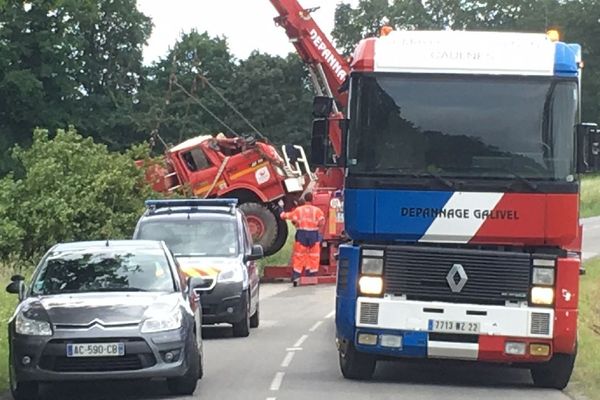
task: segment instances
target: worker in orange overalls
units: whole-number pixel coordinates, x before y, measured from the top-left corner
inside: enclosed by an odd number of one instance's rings
[[[280,215],[282,219],[292,221],[296,228],[295,242],[294,244],[291,263],[293,268],[292,281],[295,287],[306,268],[309,276],[314,276],[318,271],[320,263],[320,243],[322,239],[319,229],[325,224],[325,216],[322,210],[312,204],[313,198],[312,193],[307,193],[304,197],[304,203],[288,213],[284,212]]]

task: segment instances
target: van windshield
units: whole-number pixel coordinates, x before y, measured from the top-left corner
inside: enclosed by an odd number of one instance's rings
[[[161,240],[165,242],[175,256],[182,257],[190,256],[209,257],[232,257],[238,255],[238,244],[236,224],[233,220],[203,218],[178,221],[148,221],[141,225],[137,239],[148,240]]]

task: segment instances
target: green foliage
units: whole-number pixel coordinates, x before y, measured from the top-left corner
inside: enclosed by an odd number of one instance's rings
[[[0,228],[10,233],[13,240],[5,240],[0,254],[5,257],[11,252],[18,251],[26,257],[42,252],[57,242],[111,238],[126,238],[131,236],[136,222],[144,207],[143,201],[153,194],[143,180],[143,171],[135,167],[133,156],[140,157],[144,152],[141,146],[124,154],[109,152],[105,145],[94,143],[92,139],[82,137],[71,127],[68,131],[58,130],[55,137],[51,138],[46,130],[34,131],[32,147],[25,149],[18,147],[14,150],[14,156],[24,170],[23,178],[15,180],[9,176],[2,181],[3,191],[0,212]]]
[[[583,58],[586,64],[583,87],[583,120],[592,122],[600,121],[600,43],[597,39],[600,35],[600,2],[592,0],[492,0],[488,1],[456,0],[361,0],[356,8],[346,4],[339,5],[336,11],[336,24],[333,34],[338,46],[347,54],[351,54],[357,43],[364,37],[375,36],[383,25],[388,24],[400,29],[433,29],[521,31],[528,32],[544,32],[549,28],[557,28],[564,33],[564,41],[582,44],[583,50]]]
[[[582,179],[581,186],[581,198],[580,213],[583,218],[595,216],[600,216],[600,176],[596,175],[592,175],[590,176],[586,176]]]
[[[151,32],[150,19],[137,11],[136,0],[32,0],[25,2],[18,0],[4,0],[0,14],[0,133],[2,137],[0,141],[0,174],[11,169],[13,164],[6,162],[7,150],[16,143],[26,145],[31,142],[31,133],[35,127],[42,126],[52,130],[72,124],[93,136],[120,148],[135,131],[130,117],[136,101],[135,97],[142,72],[142,47]]]
[[[579,394],[583,393],[590,399],[598,399],[600,394],[600,380],[597,379],[600,374],[600,304],[597,299],[597,294],[600,290],[600,259],[595,259],[585,263],[587,274],[582,277],[580,285],[580,297],[579,302],[580,312],[578,332],[579,349],[574,372],[569,389],[572,394]]]

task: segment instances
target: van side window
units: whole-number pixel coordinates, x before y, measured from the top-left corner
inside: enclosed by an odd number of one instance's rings
[[[189,170],[193,172],[207,168],[210,166],[209,162],[206,157],[203,151],[199,148],[195,148],[183,153],[182,152],[181,156],[186,165]]]

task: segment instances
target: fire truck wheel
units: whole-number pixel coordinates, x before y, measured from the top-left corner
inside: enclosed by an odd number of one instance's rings
[[[289,230],[287,222],[277,217],[277,236],[271,250],[270,254],[266,253],[267,256],[277,253],[285,244],[287,240],[289,234]]]
[[[557,389],[561,390],[565,388],[569,382],[574,366],[576,355],[576,353],[572,354],[555,354],[549,362],[531,368],[531,374],[534,384],[539,387]]]
[[[350,343],[345,350],[343,348],[339,350],[339,362],[341,371],[344,378],[355,380],[367,380],[371,379],[376,367],[376,359],[371,355],[357,352],[352,344]]]
[[[239,208],[243,211],[247,219],[250,230],[255,244],[260,244],[263,248],[266,257],[275,253],[272,250],[277,238],[278,227],[277,224],[277,219],[273,213],[264,205],[252,202],[251,202],[241,204]]]

